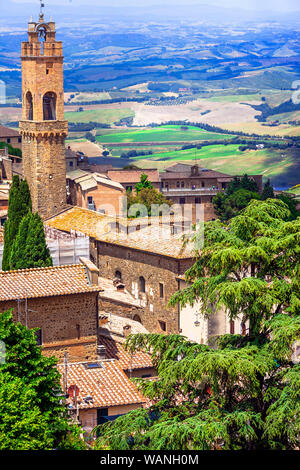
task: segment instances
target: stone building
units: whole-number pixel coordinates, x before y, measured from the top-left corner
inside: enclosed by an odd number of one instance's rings
[[[140,182],[141,176],[143,174],[147,174],[149,180],[152,184],[155,189],[159,190],[160,186],[159,173],[157,169],[137,170],[138,169],[126,170],[121,170],[113,169],[107,171],[107,175],[110,179],[119,183],[127,190],[133,190],[136,184]]]
[[[160,189],[165,196],[176,204],[189,204],[193,206],[193,222],[197,222],[196,210],[197,206],[202,205],[204,210],[204,221],[214,220],[216,217],[212,201],[214,196],[221,191],[225,191],[229,182],[233,180],[233,176],[216,171],[202,168],[197,165],[192,166],[190,165],[179,163],[168,168],[160,174]],[[256,182],[259,191],[262,192],[262,175],[251,175],[250,177]]]
[[[13,309],[13,320],[20,322],[30,328],[38,328],[37,335],[38,344],[42,345],[44,354],[49,355],[54,355],[62,360],[66,351],[71,361],[92,360],[97,359],[98,298],[100,288],[97,284],[98,279],[94,275],[93,271],[88,264],[30,269],[5,272],[0,272],[0,312]]]
[[[118,278],[142,308],[138,315],[141,322],[150,332],[179,333],[179,316],[178,307],[168,307],[168,300],[178,289],[178,276],[183,275],[194,262],[191,245],[184,246],[180,236],[172,234],[172,227],[167,225],[149,226],[146,222],[137,220],[131,222],[126,219],[114,219],[95,212],[74,207],[46,221],[46,225],[66,233],[73,231],[83,233],[90,237],[90,257],[94,264],[99,268],[100,276],[112,280]],[[119,309],[120,313],[131,318],[131,312]]]
[[[44,218],[53,215],[66,207],[66,174],[65,139],[68,133],[68,123],[64,119],[63,59],[62,42],[56,40],[55,22],[45,22],[41,12],[38,22],[30,21],[28,25],[28,41],[22,43],[22,119],[20,123],[20,133],[22,137],[23,165],[23,175],[29,184],[34,212],[38,212]]]
[[[0,142],[3,142],[9,144],[14,148],[17,148],[22,149],[22,140],[21,136],[19,132],[11,128],[0,125]]]
[[[67,173],[67,182],[68,202],[73,205],[96,211],[109,215],[122,215],[126,213],[126,192],[124,188],[120,183],[113,181],[105,175],[97,173],[92,173],[78,169]]]

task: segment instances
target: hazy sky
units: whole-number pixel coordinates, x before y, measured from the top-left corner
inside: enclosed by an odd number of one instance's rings
[[[221,6],[229,8],[240,8],[258,11],[263,11],[263,10],[288,12],[293,11],[300,11],[300,0],[220,0],[45,0],[46,5],[52,5],[57,4],[61,5],[66,4],[80,5],[93,4],[99,6],[103,5],[108,6],[122,6],[124,9],[127,6],[135,6],[139,7],[143,6],[172,4],[173,5],[179,5],[204,4],[217,6]],[[11,0],[16,3],[35,3],[39,6],[39,0]]]

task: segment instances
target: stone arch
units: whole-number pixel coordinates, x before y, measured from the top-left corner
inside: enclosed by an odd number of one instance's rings
[[[28,90],[25,96],[25,100],[26,118],[28,120],[33,120],[33,100],[32,93],[29,91]]]
[[[43,97],[43,120],[45,121],[49,121],[56,120],[56,107],[57,97],[55,93],[53,92],[47,92]]]

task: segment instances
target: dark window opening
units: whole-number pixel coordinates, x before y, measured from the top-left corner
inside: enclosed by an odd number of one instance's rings
[[[43,118],[45,121],[56,120],[56,97],[55,93],[49,92],[44,95],[43,100]]]
[[[70,161],[69,164],[70,167],[73,167],[73,161]]]
[[[181,188],[184,188],[185,186],[185,184],[182,180],[181,184]]]
[[[181,197],[183,198],[180,198],[179,203],[181,204],[185,204],[185,198]]]
[[[77,339],[79,340],[81,336],[80,330],[80,326],[78,323],[76,326],[77,335]]]
[[[117,279],[122,280],[122,273],[121,272],[117,270],[115,273],[116,280]]]
[[[201,184],[202,188],[206,187],[205,186],[205,182],[202,181]]]
[[[20,136],[18,139],[18,143],[21,143],[22,142],[22,138]]]
[[[178,189],[180,187],[180,183],[181,182],[177,181],[176,186]]]
[[[141,319],[139,315],[134,315],[133,320],[137,322],[142,323]]]
[[[164,298],[164,286],[161,282],[159,285],[160,293],[160,298]]]
[[[197,197],[195,199],[195,204],[200,204],[201,202],[201,198]]]
[[[11,143],[11,139],[9,138],[7,138],[7,143]]]
[[[141,276],[139,279],[139,282],[140,290],[143,294],[144,293],[146,292],[146,283],[144,277]]]
[[[42,338],[42,329],[40,329],[35,332],[36,340],[38,346],[42,346],[43,343]]]
[[[162,331],[166,332],[166,322],[159,320],[159,324],[160,328]]]
[[[26,118],[29,120],[33,120],[33,100],[31,92],[27,92],[26,97]]]

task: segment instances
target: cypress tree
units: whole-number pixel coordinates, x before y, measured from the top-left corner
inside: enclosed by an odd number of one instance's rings
[[[25,180],[21,180],[18,176],[14,176],[9,196],[8,219],[5,224],[4,231],[4,249],[2,265],[2,269],[6,271],[10,269],[10,265],[9,265],[12,247],[19,230],[19,226],[24,216],[32,210],[32,206],[29,188],[27,183]]]
[[[10,269],[14,270],[17,269],[27,269],[32,268],[52,266],[52,259],[48,248],[46,242],[43,223],[39,215],[37,214],[28,213],[23,219],[20,225],[19,230],[12,247],[10,259]]]
[[[268,179],[264,186],[264,188],[262,194],[262,200],[265,200],[270,198],[273,199],[275,197],[274,194],[273,188],[270,183],[270,180]]]

